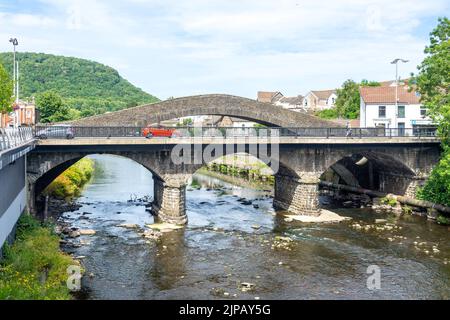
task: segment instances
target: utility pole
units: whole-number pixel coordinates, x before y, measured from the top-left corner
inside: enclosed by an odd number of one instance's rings
[[[397,58],[390,63],[396,65],[396,74],[395,79],[396,83],[395,94],[395,112],[394,127],[398,127],[397,121],[398,115],[398,87],[399,83],[398,74],[398,62],[401,62],[406,63],[410,61],[408,60],[403,59],[399,58]]]

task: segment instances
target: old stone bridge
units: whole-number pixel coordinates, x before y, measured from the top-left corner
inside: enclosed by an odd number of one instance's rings
[[[171,99],[156,103],[136,107],[106,114],[85,118],[71,122],[75,125],[84,126],[143,126],[177,118],[200,115],[218,115],[236,117],[260,123],[268,126],[291,127],[319,127],[340,126],[335,123],[330,122],[308,114],[295,112],[271,104],[259,102],[254,100],[236,96],[221,94],[211,94]]]
[[[274,169],[275,185],[274,206],[298,214],[319,215],[319,181],[330,169],[337,182],[398,194],[413,195],[417,187],[424,182],[434,165],[438,162],[440,151],[438,142],[434,139],[408,137],[390,138],[363,138],[359,139],[333,138],[281,138],[275,143],[257,138],[243,137],[219,141],[215,138],[198,139],[194,138],[151,139],[139,138],[76,138],[72,140],[56,139],[41,140],[28,156],[27,167],[30,201],[29,206],[33,211],[35,197],[44,190],[49,183],[71,165],[83,157],[92,154],[113,154],[129,158],[144,166],[153,173],[155,187],[153,210],[162,220],[184,224],[187,220],[186,213],[185,190],[189,179],[198,169],[219,156],[239,152],[248,152],[264,160]],[[183,162],[174,161],[174,155]]]

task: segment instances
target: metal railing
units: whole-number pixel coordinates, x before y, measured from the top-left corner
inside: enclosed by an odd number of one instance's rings
[[[0,128],[0,151],[2,151],[16,147],[30,141],[34,138],[33,135],[33,129],[30,127],[21,127],[17,128]]]
[[[382,137],[386,138],[399,137],[436,137],[436,128],[432,127],[419,128],[316,128],[276,127],[239,128],[233,127],[155,127],[150,131],[155,133],[151,135],[152,138],[165,137],[221,137],[225,138],[230,137],[292,137],[299,138],[303,137],[320,138],[369,138]],[[148,128],[123,126],[99,127],[57,126],[36,126],[33,133],[36,138],[41,139],[61,139],[82,138],[143,137],[147,137]]]

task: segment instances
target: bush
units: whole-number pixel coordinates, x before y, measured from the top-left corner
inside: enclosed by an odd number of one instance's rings
[[[439,163],[433,170],[427,182],[423,188],[419,189],[417,196],[419,199],[426,200],[440,204],[450,206],[450,147],[446,147]]]
[[[52,182],[46,189],[44,193],[51,196],[62,199],[77,196],[79,195],[83,186],[91,179],[94,169],[94,160],[87,158],[83,158],[65,171]]]
[[[33,300],[42,299],[61,300],[66,300],[71,299],[70,292],[66,285],[67,275],[67,268],[71,265],[78,265],[79,263],[75,261],[68,255],[61,252],[59,248],[59,238],[52,233],[51,229],[40,225],[39,222],[29,215],[23,215],[19,221],[18,226],[18,236],[14,245],[10,246],[5,246],[5,257],[0,266],[0,300],[8,299]]]

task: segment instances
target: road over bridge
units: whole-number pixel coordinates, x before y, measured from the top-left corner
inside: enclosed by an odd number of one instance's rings
[[[305,128],[268,128],[263,135],[261,132],[243,135],[226,133],[222,136],[210,136],[210,128],[199,131],[206,135],[196,136],[183,135],[173,138],[159,138],[147,139],[139,136],[139,128],[101,127],[96,129],[74,129],[76,138],[69,140],[57,137],[38,141],[34,150],[28,155],[27,164],[30,200],[30,208],[35,208],[34,199],[50,182],[71,165],[83,157],[92,154],[113,154],[129,158],[144,166],[153,173],[155,186],[153,210],[162,220],[178,223],[187,223],[185,195],[186,186],[190,178],[199,168],[224,155],[239,153],[249,153],[267,163],[274,170],[275,182],[274,206],[298,214],[319,215],[319,182],[326,175],[333,175],[334,182],[359,186],[370,189],[396,194],[413,195],[415,191],[425,180],[439,159],[440,153],[440,144],[438,138],[411,131],[383,131],[381,135],[378,129],[355,129],[352,136],[348,138],[345,130],[332,128],[302,130]]]

